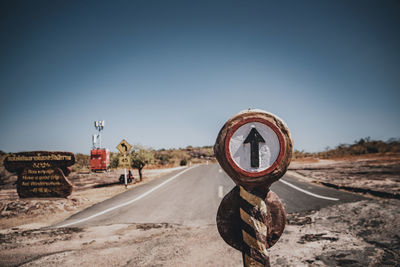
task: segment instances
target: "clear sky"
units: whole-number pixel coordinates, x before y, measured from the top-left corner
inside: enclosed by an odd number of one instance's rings
[[[60,150],[89,153],[94,120],[105,120],[102,143],[113,151],[123,137],[130,143],[159,148],[213,145],[220,128],[231,116],[247,108],[264,109],[281,117],[290,127],[296,150],[318,151],[367,136],[383,140],[400,137],[400,1],[392,1],[142,1],[29,1],[12,0],[0,2],[0,150],[11,152],[35,150]]]

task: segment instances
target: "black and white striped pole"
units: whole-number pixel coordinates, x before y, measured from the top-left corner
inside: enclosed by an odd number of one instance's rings
[[[285,123],[275,115],[261,110],[245,110],[228,120],[219,132],[214,148],[215,155],[220,165],[236,184],[235,188],[230,191],[222,200],[217,214],[217,224],[220,235],[228,244],[242,252],[244,266],[270,266],[268,253],[267,249],[275,244],[283,232],[286,220],[285,212],[282,204],[276,194],[269,190],[272,183],[284,175],[291,160],[293,146],[289,131]]]

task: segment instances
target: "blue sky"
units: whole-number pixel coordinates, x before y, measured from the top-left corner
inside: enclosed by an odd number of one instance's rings
[[[119,1],[2,1],[0,9],[0,126],[0,150],[11,152],[35,150],[63,150],[89,154],[94,120],[105,120],[106,124],[103,133],[103,144],[113,151],[123,137],[130,143],[159,148],[213,145],[219,130],[228,118],[246,108],[260,108],[276,114],[284,120],[290,127],[296,150],[318,151],[367,136],[383,140],[400,137],[400,5],[397,1]]]

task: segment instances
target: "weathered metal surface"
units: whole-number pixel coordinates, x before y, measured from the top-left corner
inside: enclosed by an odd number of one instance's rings
[[[220,205],[217,215],[217,225],[219,233],[226,243],[242,252],[244,266],[270,266],[268,253],[267,249],[274,245],[282,234],[285,226],[286,216],[283,206],[276,194],[269,190],[272,183],[278,180],[284,175],[291,160],[293,146],[289,131],[285,123],[273,114],[260,110],[248,110],[239,113],[227,121],[218,134],[214,148],[215,155],[220,165],[236,184],[237,186],[225,196]]]
[[[68,181],[66,177],[72,170],[68,167],[75,163],[75,158],[73,153],[67,152],[33,151],[32,151],[30,152],[26,152],[14,153],[8,156],[4,160],[4,165],[7,170],[11,172],[16,172],[18,176],[17,183],[17,190],[18,194],[21,198],[36,197],[67,197],[72,193],[73,185]]]
[[[91,171],[105,171],[109,168],[110,162],[110,151],[107,149],[102,149],[98,148],[100,149],[92,149],[90,152],[90,167]]]
[[[273,114],[260,110],[247,110],[236,115],[227,121],[218,134],[214,148],[215,155],[220,165],[236,184],[245,187],[247,191],[256,188],[261,191],[266,191],[272,183],[278,180],[286,171],[291,159],[293,146],[289,131],[285,123]],[[261,132],[257,124],[261,124],[266,128],[270,128],[272,133],[276,134],[276,138],[279,143],[279,150],[277,155],[272,162],[264,162],[269,157],[262,157],[260,150],[259,166],[267,166],[264,168],[253,168],[250,171],[236,162],[230,150],[230,144],[232,137],[238,129],[246,124],[253,125],[258,132]],[[266,145],[266,150],[271,149],[276,151],[276,145],[270,148]],[[254,153],[249,152],[249,156],[255,157]],[[271,139],[264,138],[266,142]],[[247,134],[242,138],[246,138]],[[268,151],[263,152],[268,154]],[[258,161],[254,159],[252,161]],[[256,162],[252,162],[256,165]]]
[[[216,220],[219,233],[226,243],[238,250],[245,251],[245,245],[242,234],[243,222],[241,218],[240,213],[242,199],[240,196],[240,191],[239,186],[236,186],[224,197],[219,207]],[[284,230],[286,221],[286,219],[284,208],[277,195],[274,192],[270,191],[265,195],[265,202],[267,206],[267,212],[259,214],[258,219],[267,226],[264,243],[267,249],[271,247],[278,241]]]

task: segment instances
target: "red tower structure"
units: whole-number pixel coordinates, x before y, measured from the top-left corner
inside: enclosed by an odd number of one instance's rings
[[[91,171],[95,172],[100,171],[107,171],[109,167],[110,163],[110,152],[109,150],[105,148],[101,148],[101,135],[100,133],[102,129],[103,131],[104,125],[104,121],[95,121],[94,124],[97,131],[98,129],[98,134],[94,134],[92,137],[92,146],[90,158],[90,167]]]

